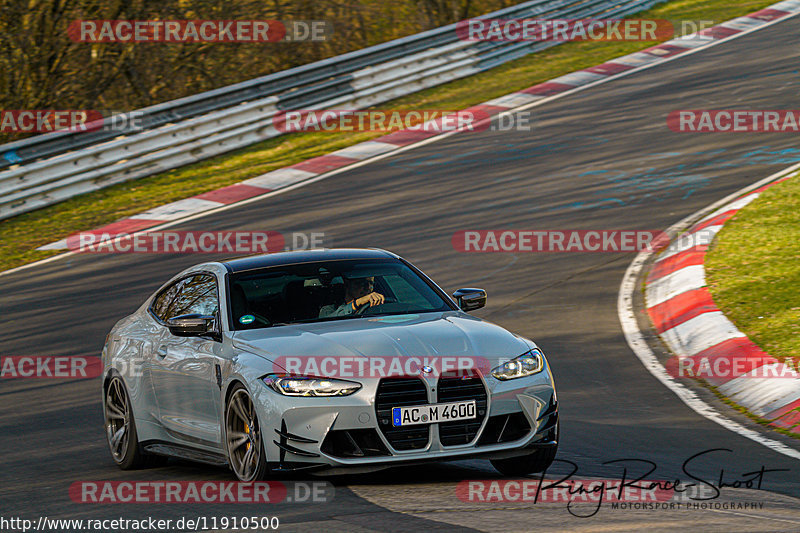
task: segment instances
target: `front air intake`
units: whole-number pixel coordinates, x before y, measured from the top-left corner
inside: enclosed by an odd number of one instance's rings
[[[384,378],[379,383],[376,394],[375,407],[379,428],[394,449],[401,451],[421,449],[428,445],[430,429],[428,425],[416,425],[404,427],[396,427],[392,426],[391,408],[398,407],[424,405],[429,403],[427,388],[422,380],[417,378]]]
[[[439,425],[440,441],[443,446],[451,446],[469,444],[476,436],[486,415],[487,409],[487,395],[485,387],[480,377],[467,375],[459,377],[442,376],[438,382],[438,394],[437,403],[445,403],[468,400],[475,400],[477,417],[470,420],[441,423]]]

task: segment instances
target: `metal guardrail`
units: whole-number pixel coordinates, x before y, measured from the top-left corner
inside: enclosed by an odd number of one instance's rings
[[[364,108],[423,89],[480,72],[516,58],[559,44],[555,42],[472,42],[460,40],[453,24],[365,49],[196,95],[141,109],[143,131],[54,132],[0,146],[0,186],[0,220],[117,183],[147,176],[253,144],[283,134],[272,126],[272,118],[281,111],[291,109]],[[541,18],[620,17],[640,11],[665,0],[534,0],[485,15],[479,18]]]

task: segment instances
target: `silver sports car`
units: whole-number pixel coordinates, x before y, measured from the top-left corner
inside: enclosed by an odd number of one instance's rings
[[[431,461],[486,458],[503,474],[520,475],[545,470],[555,458],[559,432],[557,398],[548,361],[533,342],[466,313],[486,305],[486,292],[480,289],[459,289],[451,297],[408,261],[383,250],[335,249],[279,253],[201,264],[181,272],[148,298],[135,313],[119,321],[108,335],[103,351],[103,405],[108,442],[115,462],[123,469],[137,468],[170,456],[229,466],[241,481],[260,479],[272,472],[311,470],[321,474],[365,472],[393,466]]]

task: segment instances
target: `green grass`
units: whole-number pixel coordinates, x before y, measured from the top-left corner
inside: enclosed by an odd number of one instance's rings
[[[382,133],[365,132],[361,133],[315,133],[287,135],[168,172],[114,186],[0,222],[0,271],[48,257],[57,253],[36,251],[36,247],[58,240],[78,231],[91,229],[157,206],[218,188],[382,135]],[[578,70],[651,46],[652,42],[576,42],[566,44],[513,61],[484,73],[420,92],[379,106],[394,109],[461,109]],[[720,22],[758,10],[772,4],[774,0],[731,2],[727,0],[676,0],[635,15],[638,18],[704,20],[714,20]]]
[[[707,282],[716,304],[737,327],[766,352],[778,359],[784,360],[793,367],[800,361],[800,216],[800,179],[795,177],[765,190],[761,196],[736,214],[722,229],[706,257]]]
[[[705,258],[706,279],[716,304],[735,325],[763,350],[796,370],[800,361],[800,256],[800,180],[794,177],[768,189],[726,223]],[[768,424],[766,420],[755,416],[721,395],[716,389],[712,388],[725,402],[743,412],[760,424]],[[800,435],[781,428],[772,428],[797,439]]]

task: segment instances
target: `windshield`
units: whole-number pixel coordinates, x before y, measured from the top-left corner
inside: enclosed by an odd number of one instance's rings
[[[232,330],[256,329],[288,324],[338,320],[368,316],[446,311],[453,308],[437,291],[407,265],[394,259],[328,261],[279,266],[232,274],[229,278],[229,307]]]

